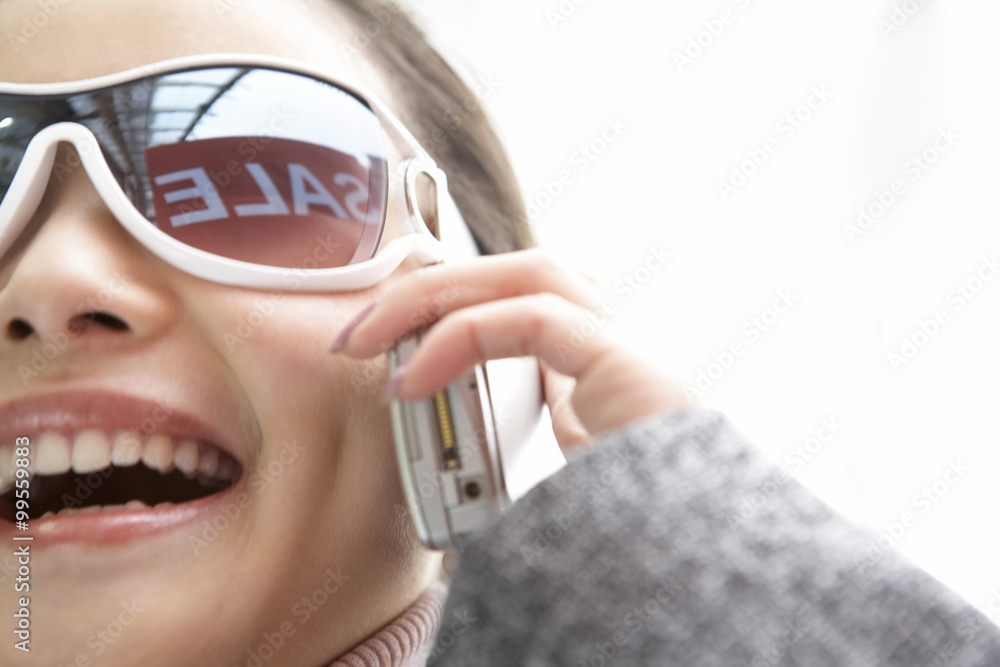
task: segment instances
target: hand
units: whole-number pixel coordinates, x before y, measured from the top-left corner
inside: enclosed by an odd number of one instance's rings
[[[606,313],[599,309],[606,297],[593,281],[560,265],[549,252],[533,249],[478,258],[472,261],[421,268],[388,288],[381,299],[348,325],[334,344],[334,351],[356,358],[368,358],[383,352],[412,330],[437,319],[405,366],[398,369],[387,385],[387,394],[410,400],[427,398],[478,363],[498,358],[534,356],[540,360],[546,401],[550,409],[556,438],[565,453],[595,436],[646,416],[683,409],[689,404],[679,388],[650,367],[646,361],[630,351]]]

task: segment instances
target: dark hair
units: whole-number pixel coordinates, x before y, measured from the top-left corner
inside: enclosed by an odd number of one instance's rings
[[[490,124],[476,96],[429,42],[425,34],[401,7],[376,0],[338,0],[359,35],[367,35],[366,27],[378,25],[377,34],[368,41],[364,52],[382,71],[403,107],[396,110],[403,121],[448,176],[450,191],[483,253],[500,253],[534,246],[521,192],[505,151]]]

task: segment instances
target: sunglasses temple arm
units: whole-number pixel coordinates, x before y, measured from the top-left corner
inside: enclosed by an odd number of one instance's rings
[[[481,254],[477,243],[467,223],[458,208],[452,196],[445,186],[444,191],[438,193],[439,219],[440,233],[446,261],[453,261],[475,257]]]

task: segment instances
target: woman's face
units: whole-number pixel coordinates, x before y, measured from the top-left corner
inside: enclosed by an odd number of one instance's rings
[[[139,245],[107,210],[82,169],[71,169],[51,180],[43,202],[17,244],[0,262],[0,430],[8,447],[10,423],[35,443],[61,419],[71,426],[59,434],[84,451],[73,424],[85,423],[110,432],[141,422],[147,447],[157,435],[193,435],[217,442],[239,461],[243,472],[235,487],[199,503],[159,510],[160,524],[143,519],[129,529],[122,513],[84,514],[33,521],[29,593],[15,593],[14,528],[8,523],[0,559],[1,665],[246,665],[274,653],[264,664],[317,665],[343,652],[378,629],[412,602],[434,574],[437,559],[419,547],[401,507],[387,411],[378,401],[385,364],[357,362],[327,353],[333,339],[350,318],[378,296],[381,288],[328,295],[261,292],[206,283],[165,264]],[[356,33],[337,12],[318,0],[4,0],[0,5],[0,81],[54,82],[99,76],[177,56],[217,52],[267,53],[304,61],[370,87],[385,100],[389,93],[362,52],[344,50]],[[14,649],[11,633],[17,598],[30,594],[31,655]],[[71,149],[62,149],[58,162],[73,165]],[[86,490],[70,489],[66,497],[87,496]],[[27,397],[32,400],[11,410],[4,407]],[[159,438],[178,449],[178,439]]]

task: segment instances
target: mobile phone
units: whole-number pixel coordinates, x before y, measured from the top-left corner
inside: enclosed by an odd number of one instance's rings
[[[395,449],[408,510],[421,541],[431,549],[460,550],[469,535],[497,518],[515,499],[564,463],[555,441],[543,404],[538,364],[533,357],[486,362],[477,366],[431,398],[419,401],[392,401],[391,410]],[[399,342],[389,355],[390,373],[407,360],[419,343],[421,331]]]
[[[480,364],[428,400],[391,402],[391,416],[396,452],[407,508],[420,539],[430,548],[443,550],[460,549],[470,534],[496,519],[511,503],[566,462],[555,440],[544,402],[538,361],[532,357],[490,361]],[[420,229],[434,233],[446,251],[444,262],[468,260],[480,255],[476,243],[447,189],[447,178],[441,170],[412,159],[403,172],[400,207],[407,209]],[[389,370],[392,374],[416,349],[423,331],[419,330],[398,343],[389,353]],[[417,197],[423,191],[418,186],[418,174],[426,174],[424,198]]]

